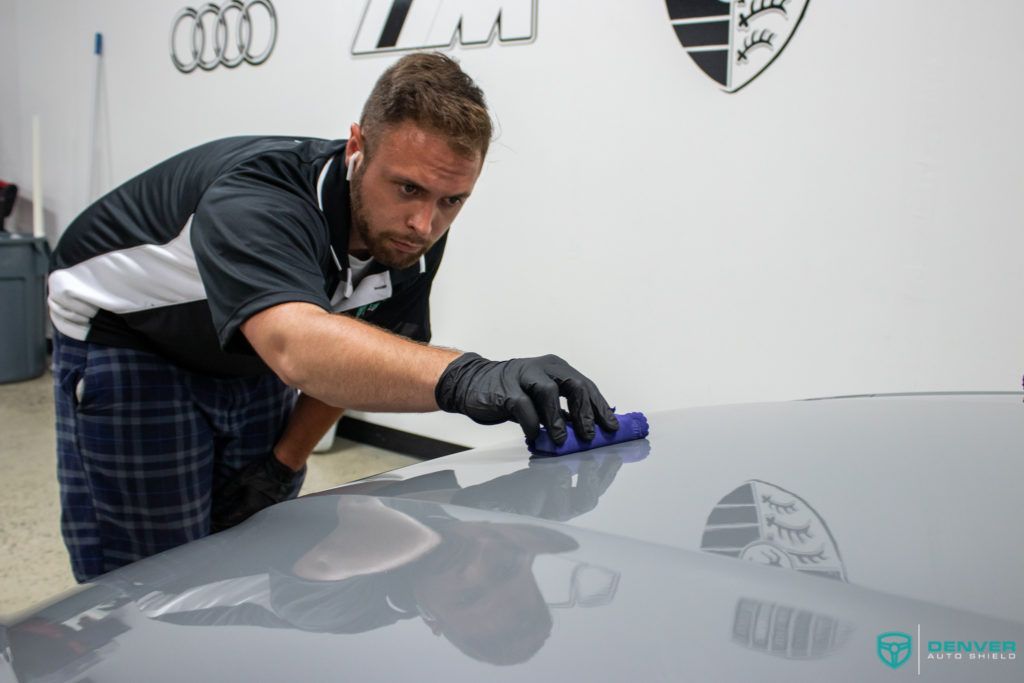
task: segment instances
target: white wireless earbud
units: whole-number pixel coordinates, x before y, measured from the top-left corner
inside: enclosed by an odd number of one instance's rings
[[[347,169],[346,178],[347,181],[351,181],[354,171],[359,159],[361,156],[361,152],[358,151],[353,153],[349,161]]]

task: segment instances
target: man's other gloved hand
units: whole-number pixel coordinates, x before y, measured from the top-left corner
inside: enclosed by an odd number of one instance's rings
[[[536,439],[542,422],[557,445],[561,445],[567,437],[564,417],[560,414],[559,396],[566,396],[574,431],[584,440],[590,441],[595,433],[595,422],[608,431],[618,430],[618,422],[608,404],[594,383],[560,358],[553,355],[504,361],[490,361],[474,353],[466,353],[451,362],[442,374],[435,389],[435,397],[440,408],[446,412],[461,413],[481,424],[495,424],[509,420],[519,423],[528,440]]]
[[[301,484],[306,470],[305,466],[297,472],[278,461],[272,453],[265,459],[251,463],[238,472],[235,476],[226,481],[213,492],[211,531],[216,532],[235,526],[259,511],[293,496]]]

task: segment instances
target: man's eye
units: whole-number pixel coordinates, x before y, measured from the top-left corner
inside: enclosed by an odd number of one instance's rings
[[[454,207],[461,205],[463,201],[463,199],[459,197],[450,197],[445,200],[449,206]]]
[[[401,190],[403,194],[411,196],[416,194],[419,188],[414,185],[406,183],[402,185]]]

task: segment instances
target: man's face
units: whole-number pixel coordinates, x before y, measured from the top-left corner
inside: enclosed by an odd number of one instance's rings
[[[460,522],[445,529],[446,542],[437,552],[447,554],[442,561],[414,576],[414,595],[423,612],[424,619],[435,633],[444,633],[455,645],[469,641],[492,646],[497,650],[520,651],[526,659],[543,645],[551,631],[552,617],[532,571],[533,561],[538,554],[559,552],[574,549],[573,539],[558,532],[518,524],[479,522]]]
[[[361,156],[355,168],[351,183],[352,230],[348,249],[357,255],[368,252],[376,261],[392,268],[404,268],[415,264],[447,231],[474,187],[482,166],[479,152],[468,158],[454,151],[444,137],[410,122],[406,122],[380,130],[369,158]]]

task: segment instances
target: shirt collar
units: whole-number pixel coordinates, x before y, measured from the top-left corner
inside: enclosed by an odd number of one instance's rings
[[[347,258],[348,243],[351,221],[351,212],[349,183],[345,178],[344,152],[340,152],[329,159],[321,171],[317,185],[317,195],[320,207],[327,221],[330,235],[330,245],[335,262],[339,270],[348,269]]]

